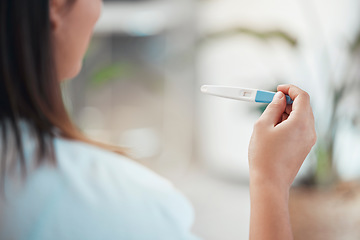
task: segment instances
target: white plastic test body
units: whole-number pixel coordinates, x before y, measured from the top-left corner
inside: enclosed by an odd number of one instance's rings
[[[253,102],[266,103],[270,103],[273,99],[275,92],[265,91],[264,90],[252,89],[236,87],[225,86],[211,85],[203,85],[200,90],[204,93],[216,96],[244,101]],[[286,96],[287,104],[292,104],[293,100],[287,95]]]

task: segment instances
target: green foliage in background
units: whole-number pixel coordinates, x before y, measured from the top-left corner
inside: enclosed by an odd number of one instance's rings
[[[355,40],[350,49],[351,49],[351,52],[355,53],[359,53],[360,49],[360,29],[359,31],[356,38],[355,39]]]
[[[89,87],[92,88],[102,87],[117,82],[130,82],[133,84],[139,84],[151,91],[159,93],[163,91],[164,83],[164,77],[148,70],[144,70],[144,67],[139,68],[137,64],[126,61],[111,63],[99,68],[90,75],[90,80]],[[147,78],[143,75],[148,74]]]
[[[284,31],[277,29],[265,31],[260,31],[245,27],[235,27],[237,28],[233,28],[220,31],[216,32],[206,35],[201,38],[200,39],[199,44],[203,44],[208,41],[211,40],[218,40],[226,38],[233,36],[242,35],[253,37],[262,41],[266,41],[273,40],[273,39],[280,40],[292,47],[297,47],[298,43],[297,39],[290,34]]]
[[[310,184],[321,186],[329,186],[339,181],[340,180],[337,171],[336,166],[334,166],[334,154],[335,140],[337,136],[339,128],[339,124],[343,118],[355,117],[357,116],[344,116],[338,113],[344,98],[350,93],[354,92],[358,93],[360,90],[360,80],[357,72],[351,70],[358,68],[357,64],[359,63],[358,59],[360,55],[360,31],[359,31],[353,43],[349,45],[348,49],[350,57],[350,60],[347,66],[345,75],[341,82],[342,84],[338,86],[329,85],[329,89],[328,102],[332,101],[330,109],[331,113],[329,126],[326,134],[317,140],[318,142],[315,148],[315,156],[317,161],[316,163],[315,170],[311,176],[307,179]],[[354,128],[355,126],[355,121],[352,121]]]
[[[134,66],[128,63],[118,62],[117,63],[113,63],[105,66],[96,71],[92,74],[91,81],[90,80],[91,87],[97,87],[105,85],[115,80],[119,80],[131,77],[134,73],[135,71]]]

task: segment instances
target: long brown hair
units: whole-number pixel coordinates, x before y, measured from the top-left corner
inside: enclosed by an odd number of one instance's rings
[[[24,145],[21,135],[20,120],[26,121],[34,134],[38,149],[38,163],[49,162],[56,163],[53,143],[53,139],[58,135],[64,138],[85,142],[126,156],[126,149],[100,143],[89,139],[73,124],[64,105],[61,92],[60,82],[57,78],[51,40],[51,27],[49,15],[49,0],[0,0],[0,121],[2,149],[1,170],[3,177],[10,150],[8,144],[10,137],[7,130],[11,129],[14,136],[15,149],[11,150],[21,162],[22,169],[25,165],[24,154]]]

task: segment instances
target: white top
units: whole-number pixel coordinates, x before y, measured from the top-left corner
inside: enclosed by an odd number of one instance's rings
[[[15,177],[8,179],[5,185],[6,201],[0,198],[0,239],[61,240],[73,239],[86,240],[104,239],[159,240],[189,240],[197,239],[190,231],[194,217],[193,211],[188,201],[166,180],[146,168],[127,158],[107,151],[85,143],[56,138],[54,142],[57,160],[57,167],[43,165],[30,172],[23,184],[19,184],[19,178]],[[31,141],[26,141],[26,159],[28,166],[33,164],[30,154],[32,147]]]

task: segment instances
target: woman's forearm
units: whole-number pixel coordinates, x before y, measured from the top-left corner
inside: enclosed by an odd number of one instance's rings
[[[311,107],[309,95],[298,87],[291,85],[280,85],[276,94],[273,99],[255,125],[249,146],[250,191],[251,205],[250,230],[250,240],[289,240],[293,239],[292,234],[288,206],[289,193],[290,187],[304,160],[316,141],[316,136],[314,118]],[[294,100],[292,105],[287,105],[285,94],[289,95]]]
[[[272,185],[270,181],[258,179],[250,179],[250,186],[251,211],[250,222],[250,240],[289,240],[293,239],[290,222],[288,206],[289,192],[288,190]]]

